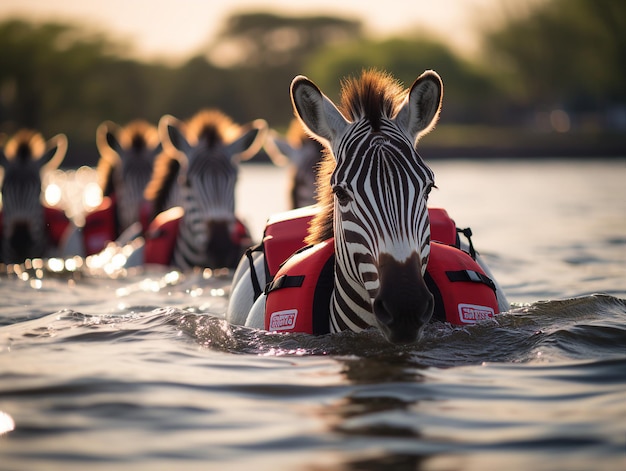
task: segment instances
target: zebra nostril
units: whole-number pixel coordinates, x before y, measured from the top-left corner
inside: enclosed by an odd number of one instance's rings
[[[390,325],[393,321],[393,317],[386,305],[385,301],[379,297],[374,300],[374,313],[378,321],[385,325]]]

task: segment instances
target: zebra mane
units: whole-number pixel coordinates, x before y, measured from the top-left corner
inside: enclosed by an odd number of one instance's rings
[[[122,149],[132,151],[132,154],[138,155],[145,149],[152,149],[159,145],[159,141],[158,132],[155,126],[144,120],[139,119],[130,122],[125,126],[119,129],[116,136]],[[101,155],[98,161],[96,169],[100,185],[104,196],[110,196],[115,190],[113,177],[114,171],[122,163],[120,159],[111,158]]]
[[[240,127],[233,122],[230,117],[218,110],[214,109],[207,109],[199,112],[190,119],[187,123],[187,130],[186,135],[191,145],[203,145],[210,148],[220,144],[231,142],[239,136],[240,132]]]
[[[368,119],[374,131],[379,131],[381,119],[394,117],[402,103],[408,93],[394,77],[385,72],[370,69],[363,71],[360,78],[351,77],[342,81],[340,111],[353,122],[364,118]],[[308,234],[305,240],[307,244],[316,244],[333,237],[333,218],[334,206],[333,195],[330,183],[330,179],[336,165],[335,158],[329,148],[325,150],[324,157],[317,170],[316,184],[317,188],[317,203],[321,209],[312,220],[309,226]]]
[[[30,159],[35,160],[39,159],[45,151],[46,144],[44,139],[40,132],[26,129],[21,129],[12,137],[8,140],[4,148],[4,153],[8,161],[12,160],[25,162]]]
[[[156,157],[152,177],[144,192],[144,196],[147,200],[152,202],[153,217],[168,208],[167,207],[168,199],[172,189],[176,182],[181,165],[176,155],[174,155],[164,150]]]
[[[389,118],[393,117],[409,91],[404,89],[400,83],[389,74],[384,72],[372,69],[364,71],[359,79],[352,77],[342,80],[342,87],[340,111],[353,122],[366,117],[370,122],[374,132],[380,129],[381,118]]]
[[[146,148],[155,148],[159,143],[158,133],[156,127],[148,122],[143,120],[136,120],[129,123],[119,131],[119,142],[123,149],[131,149],[134,151],[140,151]]]

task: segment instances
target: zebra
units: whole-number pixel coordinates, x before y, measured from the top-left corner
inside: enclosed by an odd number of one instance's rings
[[[151,215],[151,211],[146,211],[144,193],[151,178],[156,157],[163,151],[159,138],[157,128],[145,120],[138,119],[130,122],[123,127],[111,121],[104,121],[98,127],[96,133],[96,143],[100,156],[97,166],[97,172],[100,186],[104,197],[114,197],[118,235],[135,223],[140,222],[145,227]]]
[[[147,195],[153,202],[157,211],[162,208],[173,192],[179,192],[180,202],[184,211],[180,225],[172,259],[174,265],[182,270],[198,267],[211,268],[233,268],[250,242],[248,237],[244,246],[233,241],[233,236],[242,225],[235,216],[235,187],[237,182],[239,162],[251,158],[260,150],[266,135],[267,123],[260,118],[244,126],[237,125],[227,116],[215,108],[200,111],[185,123],[170,115],[165,115],[160,119],[158,127],[161,140],[166,151],[159,159]]]
[[[2,201],[2,246],[0,261],[7,264],[24,262],[26,259],[39,258],[46,256],[51,248],[49,243],[48,230],[46,226],[45,209],[42,203],[42,174],[56,169],[64,159],[68,145],[67,137],[63,134],[58,134],[46,141],[39,132],[23,128],[13,135],[0,150],[0,164],[4,169],[4,174],[1,191]]]
[[[275,165],[282,167],[288,166],[290,175],[289,201],[292,209],[315,204],[317,195],[316,182],[316,171],[321,162],[323,155],[323,147],[320,142],[308,136],[298,119],[293,119],[286,133],[284,138],[274,131],[270,131],[266,140],[265,147],[266,152]]]
[[[358,332],[373,326],[378,328],[389,342],[405,345],[418,340],[433,312],[434,300],[423,279],[430,252],[430,225],[427,208],[428,195],[435,186],[433,173],[415,150],[419,139],[434,128],[439,116],[443,97],[443,84],[437,72],[426,70],[406,91],[389,73],[368,69],[358,78],[348,78],[343,83],[340,109],[308,78],[299,75],[291,82],[290,93],[295,114],[309,134],[326,147],[325,155],[318,174],[318,204],[320,209],[310,225],[306,243],[314,245],[334,237],[335,264],[332,293],[329,308],[331,333],[348,330]],[[248,278],[235,273],[227,316],[230,322],[256,328],[264,327],[264,294],[260,296],[246,316],[246,300],[250,299]],[[255,267],[258,277],[264,280],[262,265],[257,259]],[[244,303],[236,301],[240,295]]]

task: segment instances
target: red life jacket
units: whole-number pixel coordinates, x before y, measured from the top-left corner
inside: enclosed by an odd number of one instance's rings
[[[334,238],[303,249],[308,224],[317,209],[309,207],[281,214],[269,220],[266,228],[262,246],[265,253],[268,279],[272,280],[266,287],[265,329],[318,334],[328,333],[329,329],[329,308],[334,280]],[[446,321],[455,324],[471,324],[499,313],[495,284],[490,280],[476,261],[467,253],[457,248],[459,244],[456,225],[443,208],[429,208],[429,216],[431,223],[431,251],[425,278],[428,287],[435,299],[434,320]]]
[[[496,286],[479,265],[470,255],[457,247],[436,242],[431,242],[430,246],[431,250],[425,276],[426,285],[436,301],[432,320],[444,321],[458,325],[472,324],[491,317],[499,313],[498,301],[496,294]]]
[[[59,247],[62,245],[64,237],[66,236],[70,221],[63,210],[46,206],[44,206],[44,214],[49,242],[55,247]]]
[[[120,235],[119,223],[117,217],[117,203],[115,195],[104,197],[100,205],[95,209],[87,214],[85,218],[85,222],[82,232],[86,255],[91,255],[99,252],[105,248],[108,243],[116,240]],[[151,220],[152,206],[150,201],[145,201],[141,204],[140,211],[140,222],[144,233],[149,226]]]
[[[173,207],[157,215],[150,224],[145,234],[144,259],[144,264],[151,264],[170,265],[172,260],[179,228],[184,212],[183,207]],[[251,241],[248,228],[237,218],[231,233],[231,239],[234,245],[241,247],[246,247],[250,245]]]
[[[86,214],[85,219],[85,223],[82,230],[84,246],[86,255],[91,255],[99,252],[105,248],[108,243],[113,241],[118,237],[117,218],[115,207],[115,201],[113,197],[104,197],[100,205],[92,211]]]
[[[172,259],[179,228],[184,212],[183,208],[178,206],[169,209],[157,215],[149,226],[145,234],[144,261],[145,264],[152,264],[169,265]]]
[[[279,331],[288,330],[292,332],[301,332],[319,335],[329,332],[329,309],[334,280],[334,238],[323,242],[296,253],[281,266],[273,280],[266,286],[265,325],[265,330],[272,331]]]
[[[314,205],[283,212],[268,218],[261,246],[265,255],[266,265],[266,276],[268,280],[273,279],[282,263],[289,258],[292,254],[306,245],[304,241],[307,234],[309,223],[320,209]],[[458,237],[455,223],[449,216],[446,210],[441,208],[428,208],[431,230],[431,240],[442,242],[449,245],[459,245]]]

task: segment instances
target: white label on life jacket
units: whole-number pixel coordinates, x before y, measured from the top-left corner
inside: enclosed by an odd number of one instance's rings
[[[459,316],[459,320],[463,323],[473,324],[474,323],[490,318],[494,316],[494,311],[492,308],[484,306],[468,304],[459,304],[458,307]]]
[[[269,326],[269,331],[289,330],[294,328],[296,324],[296,320],[298,312],[297,309],[290,309],[274,312],[270,315]]]

